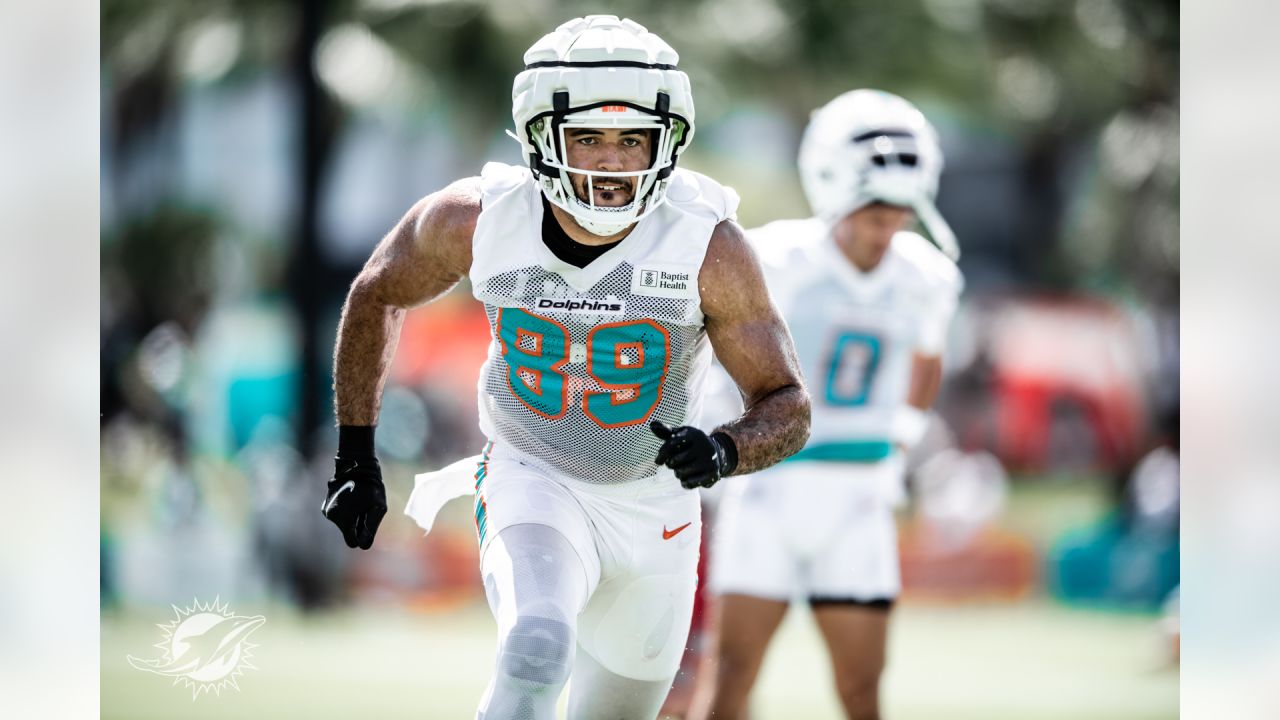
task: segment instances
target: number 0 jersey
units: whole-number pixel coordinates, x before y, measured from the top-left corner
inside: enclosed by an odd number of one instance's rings
[[[883,459],[892,452],[898,411],[906,403],[913,354],[940,355],[963,282],[957,267],[923,237],[911,232],[896,233],[880,264],[870,272],[861,272],[839,251],[822,221],[812,219],[775,222],[748,232],[749,239],[761,257],[769,289],[789,327],[812,400],[811,439],[795,459],[871,462]]]
[[[661,443],[648,428],[654,418],[673,427],[689,423],[699,412],[702,382],[710,356],[697,279],[714,227],[737,212],[737,194],[698,173],[676,169],[664,205],[639,222],[626,238],[582,269],[563,262],[548,249],[540,236],[543,207],[540,191],[527,168],[490,163],[482,171],[482,210],[475,229],[470,277],[474,296],[485,305],[493,337],[478,385],[480,427],[490,440],[505,445],[538,466],[590,483],[620,483],[656,474],[653,460]]]

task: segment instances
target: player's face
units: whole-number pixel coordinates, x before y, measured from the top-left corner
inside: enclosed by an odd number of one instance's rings
[[[571,167],[586,170],[609,172],[634,172],[646,170],[651,166],[652,131],[641,129],[609,128],[570,128],[565,131],[567,164]],[[620,207],[630,204],[635,197],[637,178],[596,177],[588,189],[588,176],[569,173],[579,201],[588,202],[588,192],[592,193],[595,206]]]
[[[874,202],[848,215],[839,222],[834,230],[836,242],[847,256],[861,269],[865,271],[872,269],[879,264],[889,246],[894,234],[907,229],[914,221],[914,213],[910,208]]]

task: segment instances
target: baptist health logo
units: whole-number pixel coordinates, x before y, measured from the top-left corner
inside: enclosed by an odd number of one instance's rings
[[[230,687],[239,690],[236,679],[249,669],[257,669],[249,662],[251,650],[259,646],[248,641],[250,634],[266,622],[263,616],[239,616],[230,611],[226,603],[215,598],[214,603],[205,605],[194,599],[192,606],[183,610],[174,605],[175,619],[167,624],[158,624],[165,637],[153,646],[163,651],[159,659],[142,659],[131,655],[126,658],[134,668],[173,678],[173,684],[192,688],[192,701],[202,693],[212,692],[219,695],[224,688]]]

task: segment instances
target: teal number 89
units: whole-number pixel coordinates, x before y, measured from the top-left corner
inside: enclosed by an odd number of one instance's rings
[[[604,390],[583,392],[583,412],[603,428],[626,427],[644,422],[659,404],[669,360],[670,343],[667,331],[651,319],[598,325],[586,337],[586,372]],[[509,385],[514,395],[533,412],[547,419],[560,419],[568,406],[568,379],[562,369],[568,361],[569,332],[561,323],[515,308],[505,308],[499,311],[497,332],[503,355],[507,362]]]

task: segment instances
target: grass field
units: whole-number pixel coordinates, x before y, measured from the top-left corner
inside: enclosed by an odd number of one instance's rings
[[[155,625],[171,618],[159,609],[154,616],[106,614],[102,620],[102,717],[133,720],[191,718],[471,718],[488,676],[493,650],[493,623],[485,606],[476,604],[445,613],[425,614],[378,608],[306,617],[282,607],[233,608],[243,614],[264,614],[268,622],[254,633],[253,668],[239,682],[240,689],[192,699],[191,690],[172,686],[166,678],[136,670],[126,662],[126,655],[153,657],[161,634]],[[1152,617],[1074,610],[1036,599],[1015,605],[940,607],[903,604],[895,613],[885,690],[886,716],[895,720],[946,718],[950,720],[1152,720],[1178,717],[1178,674],[1176,668],[1161,667]],[[820,720],[840,718],[820,640],[805,611],[791,612],[775,642],[754,698],[755,718]]]

